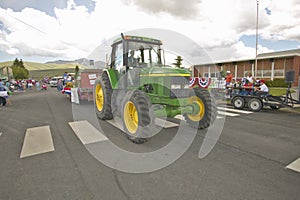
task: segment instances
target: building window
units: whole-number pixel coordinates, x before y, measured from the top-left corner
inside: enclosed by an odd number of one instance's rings
[[[218,72],[217,74],[217,72],[213,72],[212,74],[211,72],[211,78],[213,78],[217,77]]]

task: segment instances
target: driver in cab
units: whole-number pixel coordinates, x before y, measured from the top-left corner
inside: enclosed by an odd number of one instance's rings
[[[128,66],[131,67],[138,67],[138,59],[134,57],[135,52],[133,51],[135,50],[131,50],[130,52],[130,56],[128,58]]]

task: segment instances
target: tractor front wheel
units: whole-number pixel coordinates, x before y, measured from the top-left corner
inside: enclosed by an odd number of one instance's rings
[[[111,106],[111,102],[112,90],[109,78],[106,72],[103,72],[98,78],[96,81],[95,85],[95,89],[94,93],[95,97],[95,103],[96,113],[99,119],[108,120],[113,118]]]
[[[145,132],[146,126],[150,125],[151,121],[150,115],[149,111],[151,107],[150,101],[147,95],[143,92],[139,90],[134,90],[136,91],[130,91],[126,93],[125,97],[122,102],[121,113],[122,120],[123,122],[124,130],[127,136],[132,142],[137,143],[142,143],[146,141],[146,137]]]
[[[195,114],[184,114],[184,116],[186,120],[189,125],[195,128],[202,129],[209,127],[215,120],[217,115],[217,111],[216,104],[214,99],[207,90],[199,88],[194,88],[192,96],[189,99],[189,103],[192,104],[197,104],[199,107],[199,112]]]

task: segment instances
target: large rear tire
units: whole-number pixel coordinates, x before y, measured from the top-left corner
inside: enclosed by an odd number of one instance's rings
[[[186,120],[189,125],[195,128],[202,129],[209,127],[215,120],[217,115],[217,109],[216,105],[215,100],[210,94],[208,90],[199,88],[194,88],[193,92],[195,93],[189,98],[189,103],[196,103],[199,107],[199,111],[198,113],[193,115],[189,114],[184,114],[184,116]]]
[[[150,101],[148,97],[144,92],[139,90],[134,90],[136,91],[130,91],[126,93],[125,97],[122,102],[121,111],[121,115],[124,128],[124,130],[128,138],[133,142],[138,144],[143,143],[148,140],[147,139],[147,135],[146,134],[147,130],[147,126],[151,124],[150,112],[149,111],[151,107],[151,105]]]
[[[99,118],[105,120],[109,120],[113,118],[112,110],[111,106],[111,102],[112,90],[110,81],[108,76],[106,72],[102,72],[98,78],[95,83],[95,88],[94,92],[95,98],[94,103],[95,101],[96,114],[98,117]]]

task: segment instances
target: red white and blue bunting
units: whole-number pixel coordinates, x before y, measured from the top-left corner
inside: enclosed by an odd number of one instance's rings
[[[196,80],[199,78],[195,77],[197,78],[190,78],[189,81],[189,87],[191,88],[195,86],[195,85],[198,81]]]
[[[209,78],[208,80],[204,78],[200,78],[199,76],[198,81],[198,85],[203,88],[208,88],[209,84],[210,86],[211,79]]]
[[[195,86],[197,84],[199,87],[204,88],[208,88],[211,82],[211,78],[206,79],[201,77],[193,77],[195,78],[190,78],[189,81],[189,87],[191,88]]]

